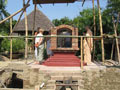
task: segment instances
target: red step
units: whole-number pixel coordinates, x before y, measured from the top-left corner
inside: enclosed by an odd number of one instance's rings
[[[69,58],[67,59],[63,58],[50,58],[46,60],[56,60],[60,61],[58,60],[69,61],[80,61],[80,59],[74,58]]]
[[[48,62],[56,62],[63,63],[61,62],[65,63],[69,63],[68,61],[59,61],[55,60],[57,61],[46,61],[43,63]],[[70,61],[70,63],[74,63],[79,63],[79,61]]]
[[[58,62],[59,63],[53,62],[48,62],[50,63],[46,63],[43,65],[50,66],[62,66],[66,67],[70,66],[74,67],[72,66],[76,67],[79,66],[80,68],[80,63],[66,63],[62,62],[64,63],[60,62],[62,63]],[[84,65],[86,65],[85,63]]]
[[[71,67],[76,67],[74,66],[78,67],[79,66],[80,68],[80,60],[76,55],[75,57],[74,53],[66,53],[62,52],[64,53],[54,53],[54,55],[47,59],[43,64],[43,65],[50,66],[58,66]],[[83,65],[86,65],[86,63],[83,63]]]

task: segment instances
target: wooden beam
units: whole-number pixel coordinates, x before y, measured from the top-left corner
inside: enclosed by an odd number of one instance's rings
[[[111,61],[113,59],[113,55],[115,42],[114,43],[114,39],[113,41],[111,53]]]
[[[120,16],[120,11],[118,14],[116,26],[116,31],[118,28],[118,27]]]
[[[35,4],[34,7],[34,12],[33,25],[32,34],[34,37],[35,25],[36,20],[35,17],[36,19],[36,14],[37,4]],[[33,38],[32,41],[32,50],[34,53],[34,46],[35,38]],[[35,53],[33,56],[34,59],[35,55]]]
[[[96,24],[95,19],[96,21],[95,13],[94,0],[92,0],[93,10],[93,19],[94,25],[93,23],[94,27],[94,36],[96,36]],[[95,40],[92,42],[94,43],[93,46],[93,55],[92,59],[94,60],[95,54]]]
[[[83,37],[81,37],[81,69],[83,69]]]
[[[12,61],[12,38],[10,38],[10,61]],[[12,18],[10,18],[10,37],[12,34]]]
[[[0,80],[0,84],[5,88],[7,88],[5,84]],[[0,89],[1,90],[1,87]]]
[[[95,9],[94,4],[95,6],[94,1],[95,0],[92,0],[93,5],[92,3],[93,7],[93,19],[94,31],[94,36],[96,36],[96,21],[95,23],[96,19],[95,14]]]
[[[61,3],[73,3],[78,0],[33,0],[33,4],[48,4]]]
[[[101,12],[99,0],[97,0],[97,2],[99,13],[99,20],[100,30],[101,36],[103,36],[103,33],[102,20]],[[105,60],[104,53],[104,41],[102,37],[101,42],[102,52],[102,58],[103,64]]]
[[[81,0],[83,1],[82,6],[83,6],[86,0]]]
[[[85,38],[93,38],[99,40],[101,40],[102,36],[75,36],[71,35],[73,36],[63,35],[45,35],[43,36],[38,36],[36,37],[64,37],[65,39],[65,37],[78,38],[84,37]],[[10,37],[15,38],[35,38],[36,36],[27,36],[28,37],[24,36],[1,36],[0,34],[0,38],[12,38]],[[120,38],[118,35],[116,38]],[[113,37],[115,36],[111,37],[109,38],[115,38]]]
[[[118,38],[114,39],[116,40],[117,54],[119,63],[120,63],[120,58],[119,54],[120,56],[119,45]],[[115,21],[114,17],[112,17],[114,30],[115,36],[115,37],[119,36],[117,34],[117,30],[118,24],[115,25]],[[118,13],[117,22],[119,22],[120,13],[119,15]]]
[[[56,84],[56,86],[80,86],[77,84]]]
[[[24,12],[25,11],[23,11],[20,16],[13,29],[14,32],[15,28],[16,26],[17,28],[18,23],[19,23]]]
[[[27,17],[26,8],[24,12],[25,20],[25,36],[28,37],[28,26]],[[28,38],[25,38],[25,56],[26,62],[27,64],[28,51]],[[25,0],[23,0],[23,8],[25,5]]]
[[[21,9],[17,11],[17,12],[13,14],[1,21],[0,20],[0,24],[1,24],[11,18],[19,13],[25,9],[30,6],[29,4],[27,5]]]
[[[24,13],[25,9],[24,9],[20,15],[18,20],[13,29],[14,32],[15,28],[15,26],[16,28],[19,22],[20,22],[21,18]],[[28,5],[30,1],[31,0],[28,0],[28,1],[26,5]]]
[[[35,24],[36,18],[35,20],[36,14],[37,4],[35,4],[34,7],[34,13],[33,24],[32,35],[34,35]]]

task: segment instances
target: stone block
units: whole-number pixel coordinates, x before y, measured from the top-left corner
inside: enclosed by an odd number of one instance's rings
[[[39,69],[35,68],[36,69],[31,69],[30,72],[30,85],[36,85],[36,84],[38,80]]]

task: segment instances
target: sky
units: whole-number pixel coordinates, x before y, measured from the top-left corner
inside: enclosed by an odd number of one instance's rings
[[[88,1],[86,2],[85,3],[83,7],[82,6],[82,2],[69,3],[68,5],[66,4],[53,4],[55,5],[51,4],[44,4],[40,5],[43,7],[41,7],[38,5],[37,4],[38,9],[44,13],[50,20],[56,19],[60,19],[64,17],[70,17],[68,18],[72,19],[80,14],[78,13],[81,12],[83,9],[92,8],[92,1]],[[23,7],[23,3],[22,5],[23,1],[22,3],[23,0],[8,0],[8,3],[6,9],[10,14],[13,14],[14,13]],[[30,7],[28,7],[27,11],[27,15],[28,14],[34,10],[34,6],[32,2],[32,0],[31,0],[30,5]],[[100,4],[101,8],[105,9],[105,8],[107,4],[107,0],[100,0]],[[20,14],[19,14],[15,16],[14,15],[14,19],[15,19],[17,20]],[[95,0],[95,5],[97,5],[97,3]]]

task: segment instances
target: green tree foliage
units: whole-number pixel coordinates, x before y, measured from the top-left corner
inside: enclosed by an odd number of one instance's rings
[[[112,32],[114,32],[113,29],[114,31],[113,26],[113,22],[112,24],[113,20],[112,22],[112,16],[116,17],[115,18],[116,21],[117,19],[118,14],[120,11],[120,0],[108,0],[108,2],[106,10],[104,10],[103,15],[104,17],[108,17],[106,18],[110,20],[107,20],[110,22],[105,22],[109,24],[105,24],[109,26],[110,27],[106,29],[107,32],[112,33],[109,31],[108,30],[108,29],[113,31]],[[118,27],[118,33],[120,33],[120,24]],[[103,27],[106,28],[106,27],[107,26]]]
[[[10,15],[7,11],[6,9],[7,1],[8,0],[0,0],[0,21],[9,16]],[[10,28],[9,20],[1,24],[0,25],[0,34],[4,35],[9,34]],[[13,27],[14,25],[16,21],[13,21]]]
[[[102,14],[103,28],[103,33],[107,34],[111,34],[109,35],[114,34],[113,24],[112,19],[112,17],[105,13],[107,13],[106,9],[105,12],[104,10]]]
[[[76,27],[77,26],[79,29],[79,34],[82,35],[83,35],[84,29],[86,26],[90,26],[90,27],[92,30],[94,34],[93,27],[93,10],[91,9],[84,9],[81,13],[80,11],[80,15],[73,19],[73,21]],[[96,24],[98,24],[97,21],[98,23],[98,13],[97,15],[98,9],[95,9],[96,15]],[[99,34],[98,32],[97,34]],[[98,26],[99,25],[97,25],[97,26]],[[97,30],[98,30],[98,29],[97,28]]]
[[[6,9],[7,1],[8,0],[0,0],[0,20],[3,20],[3,18],[8,17],[10,15],[7,11]]]
[[[110,15],[114,14],[114,15],[118,14],[119,11],[120,13],[120,0],[108,0],[107,11],[108,14]]]
[[[24,39],[22,39],[14,38],[12,44],[13,42],[13,46],[12,50],[13,48],[13,53],[19,52],[19,51],[24,49],[25,45]],[[7,51],[9,52],[10,50],[10,39],[5,38],[2,40],[1,47],[2,48],[0,48],[2,52]]]
[[[64,17],[64,18],[59,19],[61,20],[55,19],[52,21],[55,26],[58,26],[63,24],[68,25],[73,25],[72,19],[71,21],[68,17]]]
[[[80,11],[79,16],[76,17],[72,20],[71,20],[67,17],[63,18],[59,20],[57,19],[53,20],[53,22],[55,25],[56,26],[63,24],[73,25],[74,26],[78,28],[79,30],[79,35],[83,35],[84,30],[85,26],[90,26],[90,27],[94,34],[93,25],[93,9],[89,8],[91,9],[84,9],[81,13]],[[111,20],[111,18],[110,17],[106,17],[105,14],[104,16],[102,12],[103,23],[103,27],[104,33],[108,34],[113,33],[113,27],[112,29],[113,26]],[[98,10],[96,6],[95,11],[96,16],[95,14],[96,19],[95,23],[96,21],[96,29],[97,27],[96,31],[97,29],[96,33],[97,31],[96,35],[100,35],[99,22]]]
[[[0,25],[0,35],[9,35],[10,31],[10,21],[9,20],[5,22],[1,24]],[[17,21],[15,20],[13,20],[12,25],[12,27],[14,27]]]

